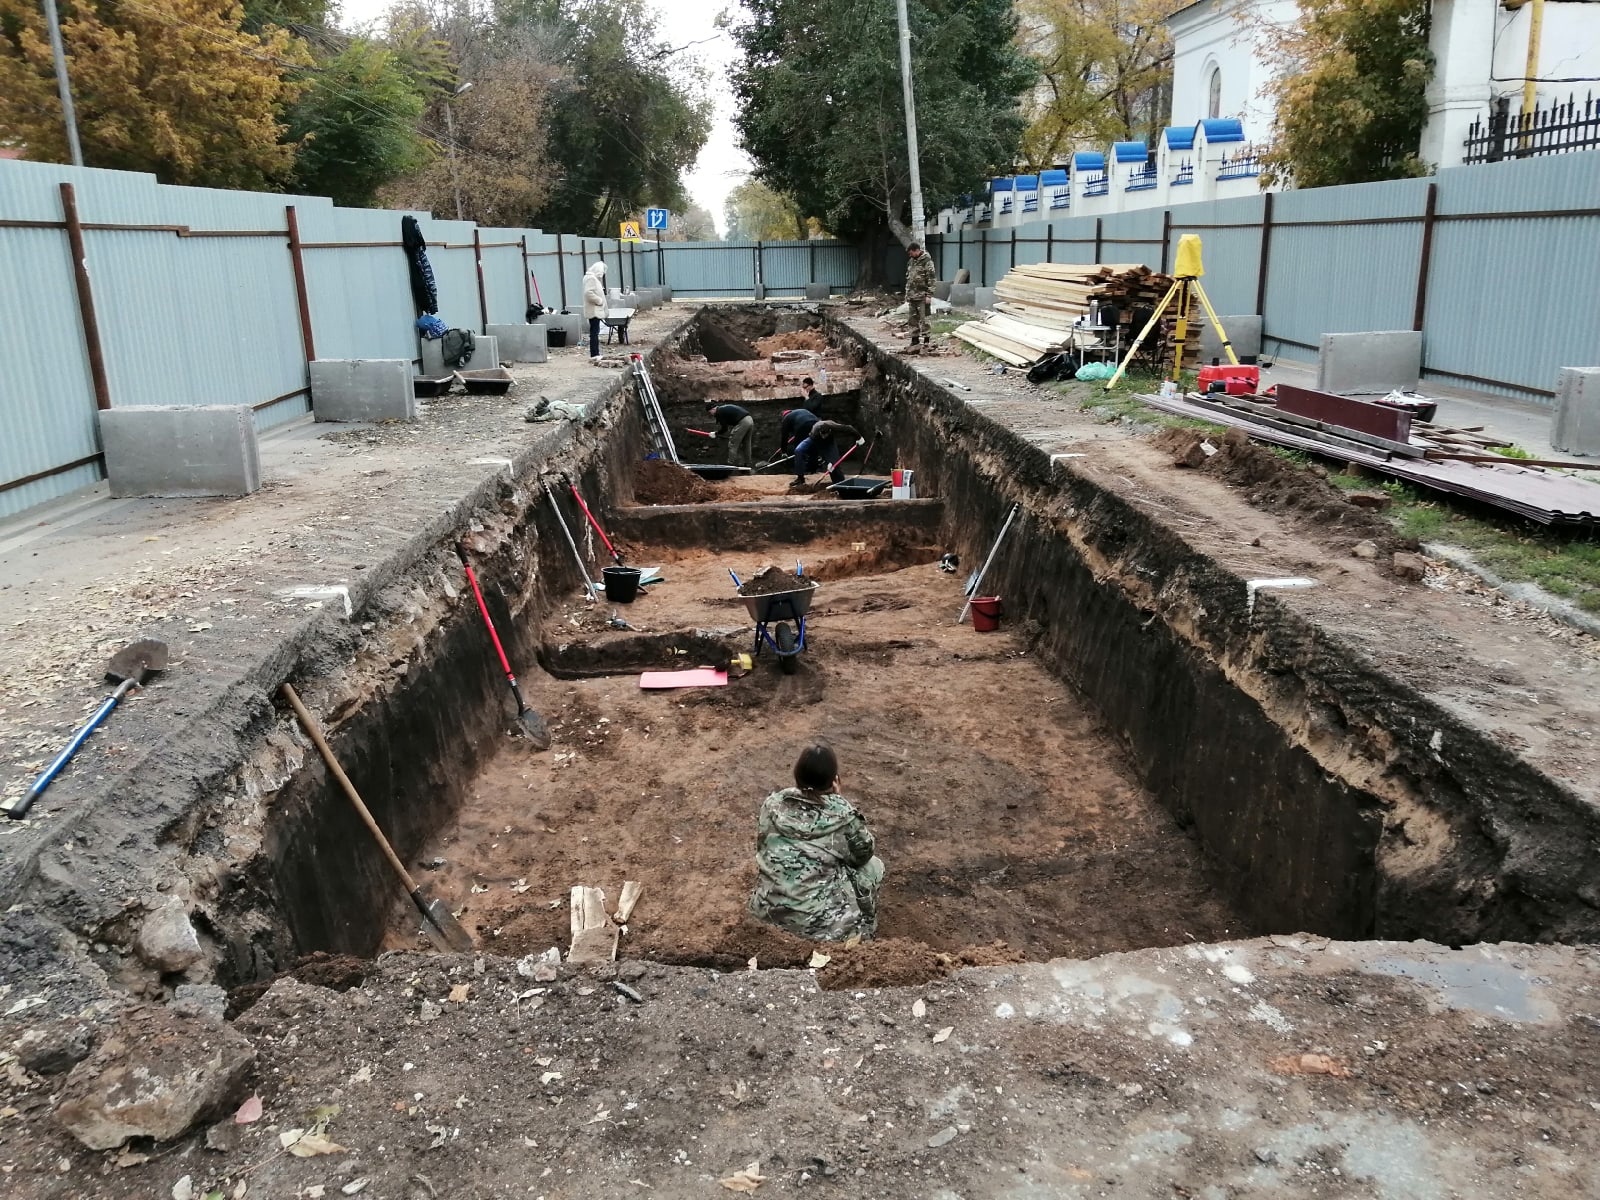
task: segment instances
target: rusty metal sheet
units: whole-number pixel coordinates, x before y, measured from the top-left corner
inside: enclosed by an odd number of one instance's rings
[[[1411,414],[1403,410],[1352,397],[1281,383],[1275,393],[1277,407],[1291,414],[1310,418],[1398,442],[1407,442],[1410,436]]]

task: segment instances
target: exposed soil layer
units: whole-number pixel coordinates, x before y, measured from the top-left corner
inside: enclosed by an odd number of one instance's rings
[[[634,493],[636,502],[647,505],[699,503],[711,502],[724,498],[722,492],[714,485],[684,467],[662,459],[651,459],[639,463],[635,474]]]
[[[603,887],[613,903],[624,880],[639,880],[645,891],[622,943],[621,955],[736,970],[753,958],[765,966],[803,966],[815,945],[757,924],[746,917],[756,810],[765,794],[788,783],[794,757],[809,739],[826,737],[841,754],[843,789],[867,815],[888,868],[877,941],[849,950],[833,946],[822,978],[831,986],[905,985],[968,964],[1069,956],[1237,936],[1249,930],[1208,881],[1198,847],[1136,783],[1120,750],[1084,704],[1046,672],[1011,633],[983,635],[953,621],[961,606],[960,581],[928,564],[875,575],[872,551],[848,543],[804,549],[807,574],[822,578],[796,675],[780,675],[768,650],[751,673],[723,688],[643,693],[633,677],[523,680],[531,702],[548,720],[555,745],[541,756],[508,744],[477,778],[457,824],[441,837],[429,885],[450,898],[483,947],[519,956],[569,942],[568,890],[576,884]],[[748,576],[763,565],[759,557],[683,552],[673,555],[667,581],[625,611],[641,634],[693,629],[721,632],[729,649],[750,649],[749,618],[726,572]],[[390,946],[415,946],[413,914],[398,910]]]

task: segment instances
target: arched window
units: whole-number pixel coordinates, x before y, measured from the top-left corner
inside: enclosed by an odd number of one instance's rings
[[[1221,116],[1221,76],[1220,67],[1214,65],[1209,73],[1208,84],[1207,117],[1214,119]]]

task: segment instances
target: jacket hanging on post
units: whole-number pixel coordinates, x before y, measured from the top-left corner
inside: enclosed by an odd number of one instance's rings
[[[426,242],[417,219],[405,215],[402,219],[402,242],[408,261],[409,278],[415,305],[420,314],[435,314],[438,310],[436,281],[426,254]]]

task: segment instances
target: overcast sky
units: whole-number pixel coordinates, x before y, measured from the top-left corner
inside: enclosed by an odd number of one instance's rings
[[[738,150],[732,122],[734,103],[727,81],[728,68],[737,53],[730,37],[713,26],[719,10],[732,5],[732,0],[645,0],[646,7],[658,16],[662,38],[672,47],[710,39],[688,51],[709,69],[708,86],[715,105],[715,117],[710,137],[686,183],[691,199],[713,213],[720,231],[725,232],[723,205],[730,190],[748,174],[750,165],[745,155]],[[341,0],[341,24],[349,28],[377,21],[393,0]]]

